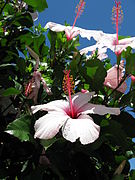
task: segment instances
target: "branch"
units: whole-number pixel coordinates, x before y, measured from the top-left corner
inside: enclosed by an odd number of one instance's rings
[[[111,93],[106,97],[105,98],[103,102],[103,104],[107,101],[110,96],[119,88],[126,79],[128,76],[129,75],[125,75],[121,81],[115,89],[113,89]]]
[[[36,71],[38,69],[39,65],[39,57],[30,47],[26,45],[26,47],[28,50],[28,51],[32,57],[36,60],[36,64],[34,70]]]
[[[1,15],[5,7],[8,2],[8,0],[6,0],[6,1],[3,7],[1,8],[0,13]]]

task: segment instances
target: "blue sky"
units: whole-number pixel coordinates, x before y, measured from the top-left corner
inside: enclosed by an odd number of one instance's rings
[[[81,18],[78,18],[75,26],[80,27],[85,29],[100,30],[101,30],[106,33],[114,33],[116,32],[115,27],[112,23],[111,17],[112,15],[112,9],[114,5],[115,5],[114,0],[85,0],[86,4],[84,11],[80,17]],[[75,10],[76,5],[79,3],[79,0],[67,0],[69,1],[63,0],[56,0],[58,1],[52,0],[47,0],[48,6],[49,8],[47,9],[43,12],[39,14],[39,17],[35,24],[41,23],[42,27],[44,27],[46,23],[50,21],[62,24],[64,25],[65,20],[68,24],[73,25],[74,20],[76,15]],[[127,36],[135,36],[135,25],[133,19],[134,16],[135,18],[135,13],[134,9],[135,5],[135,0],[121,0],[121,4],[124,15],[123,21],[120,26],[119,31],[119,35]],[[93,45],[90,43],[94,41],[89,41],[85,39],[80,38],[80,42],[81,44],[80,49],[88,46]],[[111,53],[111,58],[115,61],[111,61],[114,65],[116,61],[115,55]]]
[[[106,33],[115,33],[116,31],[111,19],[112,11],[112,9],[114,5],[114,0],[85,0],[86,4],[84,11],[80,17],[81,18],[78,18],[75,26],[80,27],[86,29],[97,30],[101,30]],[[74,21],[76,15],[75,12],[75,8],[76,6],[79,2],[79,0],[47,0],[48,5],[48,9],[47,9],[43,12],[39,14],[39,17],[35,24],[41,23],[41,24],[43,28],[46,24],[46,23],[50,21],[62,24],[64,25],[65,20],[68,24],[72,25]],[[121,0],[121,4],[124,15],[123,21],[120,26],[119,31],[119,35],[128,36],[135,36],[135,21],[134,23],[135,11],[134,9],[135,5],[135,0]],[[81,48],[83,48],[90,45],[90,42],[87,40],[81,40],[80,38]],[[135,170],[135,159],[132,159],[131,165],[131,169],[134,168]],[[115,55],[111,55],[111,58],[114,59],[113,61],[114,65],[116,59]]]
[[[115,33],[115,29],[112,24],[111,17],[112,12],[112,8],[114,4],[114,0],[85,0],[86,3],[85,10],[77,21],[76,26],[83,27],[81,28],[91,29],[102,30],[105,32],[111,33]],[[51,21],[59,23],[64,24],[65,20],[66,22],[72,25],[76,14],[75,13],[75,8],[79,1],[80,0],[67,0],[69,1],[63,0],[56,0],[58,1],[52,0],[48,0],[47,2],[49,8],[44,11],[44,12],[40,13],[38,21],[40,21],[43,27],[49,21]],[[124,17],[123,22],[119,31],[121,35],[128,35],[135,36],[135,25],[133,19],[135,15],[134,6],[135,8],[135,0],[121,0],[121,3],[124,14]]]

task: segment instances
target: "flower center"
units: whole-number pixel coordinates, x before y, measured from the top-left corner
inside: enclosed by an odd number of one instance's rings
[[[71,107],[71,104],[69,108],[65,109],[66,114],[72,118],[75,119],[77,119],[78,116],[76,111],[75,110],[73,106],[73,115],[71,109],[70,107]]]

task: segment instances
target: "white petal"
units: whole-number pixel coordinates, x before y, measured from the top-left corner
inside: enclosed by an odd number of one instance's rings
[[[132,38],[126,38],[119,40],[119,44],[124,45],[129,44],[130,47],[130,44],[135,42],[135,37],[130,37]]]
[[[73,107],[74,107],[76,111],[85,104],[89,102],[87,101],[91,101],[90,100],[95,93],[96,92],[90,92],[88,91],[84,93],[80,92],[76,93],[77,94],[72,95],[72,99]]]
[[[88,56],[87,55],[87,59],[91,58],[93,53],[93,51],[94,51],[98,48],[98,44],[93,45],[82,49],[80,51],[81,56],[83,54],[87,54],[88,52],[92,52],[92,54]],[[108,57],[105,53],[106,53],[107,49],[107,47],[102,48],[98,49],[98,59],[102,60]]]
[[[56,101],[52,101],[46,104],[33,106],[31,108],[33,114],[40,110],[48,111],[52,111],[65,112],[65,108],[66,110],[69,106],[69,103],[67,101],[63,100],[54,100]]]
[[[94,45],[87,47],[80,50],[80,54],[82,55],[83,54],[87,54],[90,50],[90,52],[96,50],[97,46],[98,45]]]
[[[75,32],[79,32],[82,38],[88,38],[86,39],[90,40],[92,36],[96,41],[100,40],[100,39],[103,35],[104,33],[102,31],[92,30],[87,30],[82,28],[76,27],[74,27],[74,28],[71,26],[66,26],[52,22],[48,22],[45,27],[45,28],[49,29],[48,28],[53,31],[57,32],[66,31],[64,30],[68,31],[65,29],[71,30],[73,28],[74,33]]]
[[[67,27],[63,25],[52,22],[48,22],[45,27],[45,28],[49,29],[48,28],[53,31],[58,32],[60,32],[65,31],[65,30]]]
[[[70,30],[66,28],[65,31],[65,32],[67,39],[70,39],[71,34]]]
[[[108,55],[104,53],[98,55],[98,59],[101,60],[108,58]]]
[[[86,104],[79,109],[78,112],[80,112],[82,114],[90,114],[88,113],[93,114],[95,114],[104,115],[108,113],[110,114],[119,115],[120,113],[120,109],[119,108],[115,108],[107,107],[103,105],[100,105],[88,103]]]
[[[87,115],[82,115],[77,118],[79,119],[68,119],[65,123],[62,129],[63,137],[68,140],[72,142],[74,142],[79,138],[81,143],[84,144],[92,143],[93,142],[99,137],[100,127],[93,122],[92,118]]]
[[[81,30],[74,31],[74,28],[73,31],[71,34],[71,39],[72,39],[78,35],[79,35],[80,31]]]
[[[102,31],[96,30],[88,30],[80,28],[80,36],[83,38],[88,38],[86,39],[90,40],[92,36],[96,41],[99,41],[104,34]]]
[[[68,116],[61,113],[55,112],[51,113],[49,113],[38,119],[35,123],[35,136],[33,137],[43,139],[49,139],[55,136],[59,131],[59,130],[63,124],[64,124],[68,117]]]

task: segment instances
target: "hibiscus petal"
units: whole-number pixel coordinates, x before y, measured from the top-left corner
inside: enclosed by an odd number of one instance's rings
[[[54,100],[56,101],[52,101],[46,104],[33,106],[31,108],[33,114],[40,110],[48,111],[52,111],[65,112],[65,108],[66,110],[69,106],[69,103],[67,101],[63,100]]]
[[[135,43],[135,37],[129,37],[131,38],[126,38],[119,40],[119,44],[124,45],[128,44],[130,47],[130,44]]]
[[[127,88],[127,83],[125,82],[121,83],[123,84],[116,90],[122,93],[126,93],[125,92]]]
[[[80,54],[82,55],[83,54],[87,54],[90,50],[90,52],[96,50],[97,46],[98,45],[94,45],[87,47],[80,50]]]
[[[88,30],[80,28],[80,36],[83,38],[88,38],[86,39],[90,40],[92,36],[96,41],[99,41],[104,34],[102,31],[96,30]]]
[[[70,39],[70,34],[71,36],[70,31],[70,30],[66,28],[65,31],[65,32],[67,39]]]
[[[66,26],[52,22],[48,22],[45,27],[47,30],[49,28],[51,31],[60,32],[64,31],[66,28]]]
[[[100,127],[94,123],[91,117],[87,115],[81,115],[77,118],[79,119],[68,119],[64,125],[62,129],[63,137],[68,140],[72,142],[74,142],[79,138],[81,143],[84,144],[92,143],[93,142],[99,137]]]
[[[35,123],[35,136],[33,137],[37,138],[44,139],[49,139],[54,137],[59,131],[59,130],[61,127],[65,122],[68,118],[68,116],[61,113],[55,112],[51,112],[53,113],[47,113],[49,114],[45,115],[37,120]]]
[[[80,30],[75,31],[73,30],[71,34],[71,37],[70,38],[72,39],[78,35],[79,35],[80,31]]]
[[[114,89],[118,86],[117,73],[117,65],[114,66],[107,71],[107,77],[105,78],[104,85],[109,87],[113,89]],[[119,67],[119,82],[121,81],[123,76],[124,76],[124,72],[123,74],[124,68],[123,69],[124,64],[122,60]],[[127,87],[127,86],[126,82],[123,82],[121,86],[116,90],[119,91],[123,93],[126,91]]]
[[[66,29],[71,30],[72,30],[72,27],[73,29],[73,30],[78,36],[79,32],[82,38],[88,38],[86,39],[90,40],[92,36],[96,41],[100,40],[100,38],[105,34],[101,31],[93,30],[87,30],[82,28],[76,27],[74,27],[74,28],[71,26],[66,26],[52,22],[48,22],[45,27],[46,29],[50,28],[49,29],[56,32],[61,32],[66,30],[67,31]],[[72,38],[76,36],[74,33],[74,36]],[[65,33],[67,33],[66,31]],[[71,33],[70,34],[71,36]]]
[[[74,108],[75,106],[76,111],[79,111],[77,110],[85,104],[89,102],[87,101],[91,101],[90,100],[95,93],[96,92],[90,92],[88,91],[84,93],[80,92],[76,93],[77,94],[72,95],[72,101]]]
[[[100,105],[88,103],[86,104],[79,109],[78,112],[80,112],[82,114],[90,114],[88,113],[93,114],[95,114],[104,115],[108,113],[110,114],[119,115],[120,113],[120,109],[118,108],[113,108],[107,107],[103,105]]]

